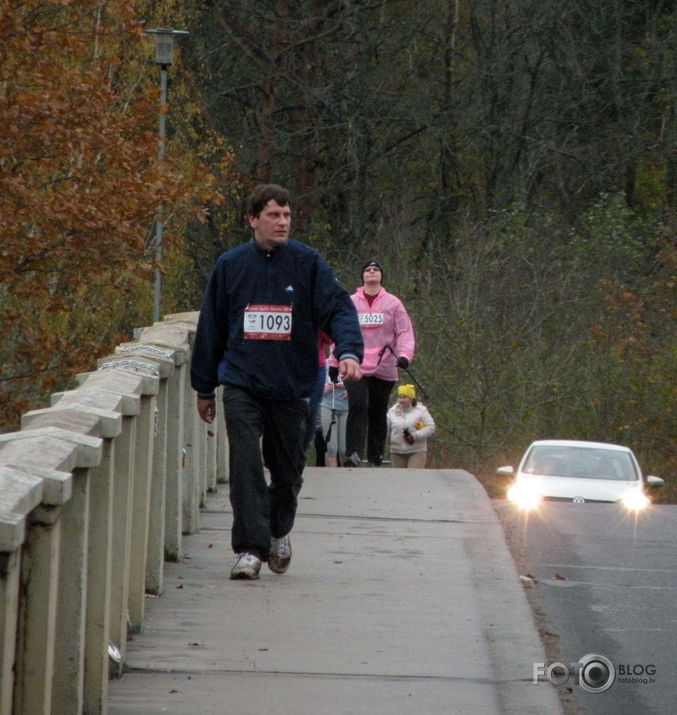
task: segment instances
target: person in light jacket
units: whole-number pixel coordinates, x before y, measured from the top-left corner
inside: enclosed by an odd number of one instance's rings
[[[392,467],[397,468],[424,468],[427,456],[427,439],[434,433],[436,428],[435,423],[427,408],[421,403],[417,401],[414,385],[406,384],[398,386],[398,401],[387,411],[388,435]]]
[[[410,317],[402,301],[383,287],[383,269],[379,262],[372,259],[364,265],[360,274],[363,285],[357,288],[351,298],[357,311],[364,343],[364,356],[361,367],[362,380],[345,383],[348,393],[349,409],[346,433],[346,466],[358,467],[365,456],[370,464],[377,467],[381,465],[386,443],[387,423],[386,416],[390,395],[399,377],[398,368],[407,369],[414,357],[415,347],[415,335]],[[336,360],[330,360],[329,365],[337,365]]]
[[[332,467],[343,466],[345,455],[345,438],[348,410],[348,396],[346,388],[338,369],[330,367],[326,369],[327,379],[324,388],[324,393],[320,405],[320,415],[323,438],[326,446],[325,467]]]

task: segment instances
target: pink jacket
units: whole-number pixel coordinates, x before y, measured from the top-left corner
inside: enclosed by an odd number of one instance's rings
[[[403,356],[412,362],[415,350],[415,339],[413,327],[408,314],[401,300],[382,288],[370,306],[365,296],[363,287],[359,287],[351,297],[357,311],[364,342],[364,356],[361,366],[362,373],[366,376],[374,376],[387,381],[394,381],[398,380],[397,357]],[[386,347],[389,343],[395,354]]]
[[[327,366],[326,347],[333,346],[332,339],[324,332],[319,330],[318,335],[318,361],[320,368]]]

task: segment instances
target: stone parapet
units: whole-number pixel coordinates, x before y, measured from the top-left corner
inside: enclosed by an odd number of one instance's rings
[[[213,427],[199,421],[189,380],[190,360],[198,313],[181,313],[134,332],[134,340],[120,344],[90,372],[75,376],[75,388],[52,394],[49,406],[25,413],[19,432],[0,435],[0,715],[105,712],[109,677],[122,674],[128,633],[142,629],[145,594],[162,595],[164,562],[180,558],[182,535],[199,531],[200,506],[217,483],[227,481],[225,432],[222,411]]]

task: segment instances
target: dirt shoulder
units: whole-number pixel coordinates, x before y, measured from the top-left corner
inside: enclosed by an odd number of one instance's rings
[[[539,582],[529,571],[524,543],[518,532],[518,526],[514,519],[514,513],[503,499],[491,499],[491,503],[502,525],[508,547],[511,553],[524,588],[527,599],[533,614],[534,621],[543,644],[548,662],[560,661],[559,646],[560,636],[549,627],[548,620],[542,601]],[[558,693],[565,715],[580,715],[584,712],[580,705],[574,689],[569,686],[557,688]]]

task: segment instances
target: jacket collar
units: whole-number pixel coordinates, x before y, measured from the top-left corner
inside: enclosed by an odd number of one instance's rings
[[[250,242],[256,254],[257,255],[263,258],[270,259],[275,259],[281,255],[286,249],[291,239],[287,239],[285,243],[272,249],[264,248],[258,243],[253,236],[250,241]]]

